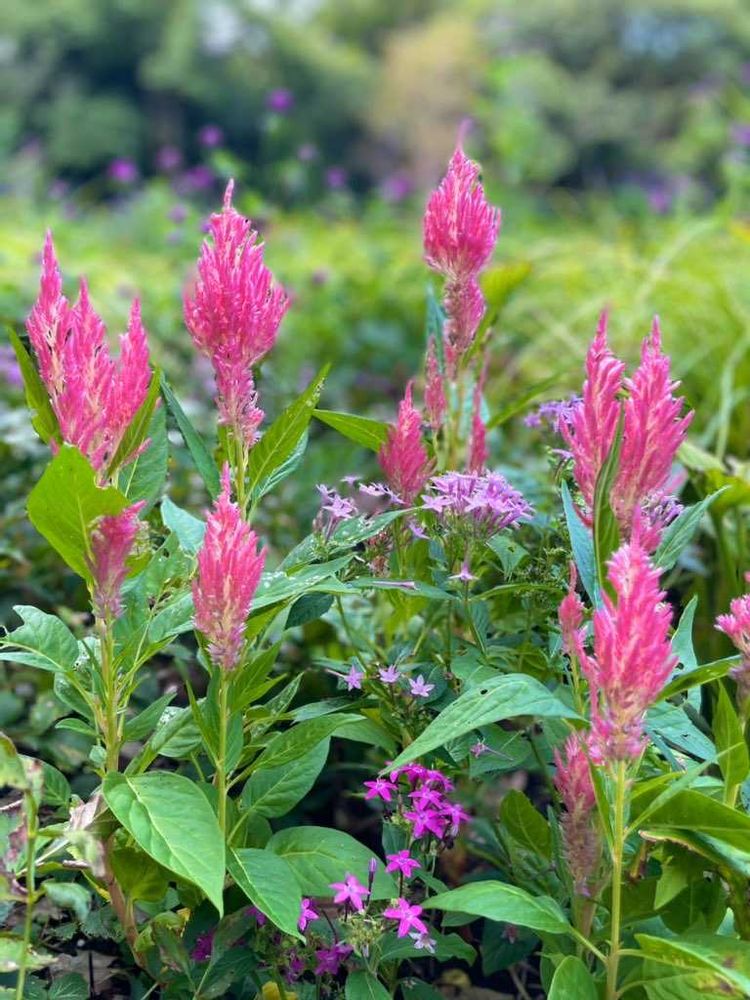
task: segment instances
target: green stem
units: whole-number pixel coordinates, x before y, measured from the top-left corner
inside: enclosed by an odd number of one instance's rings
[[[27,865],[25,883],[27,896],[23,932],[23,944],[20,956],[15,996],[17,1000],[22,1000],[27,970],[26,965],[31,950],[33,912],[35,899],[36,845],[38,829],[37,818],[37,810],[33,795],[29,792],[24,795],[25,804],[27,833]]]
[[[104,707],[104,721],[103,738],[106,756],[105,768],[107,773],[119,770],[120,736],[119,731],[117,673],[115,665],[113,636],[110,622],[101,618],[97,623],[100,635],[101,664]]]
[[[617,980],[620,954],[623,861],[625,834],[625,812],[627,788],[626,763],[621,761],[616,766],[614,773],[615,788],[614,821],[612,857],[611,929],[609,954],[607,960],[606,1000],[617,1000]]]
[[[228,720],[228,688],[226,674],[222,669],[219,680],[219,729],[218,738],[219,742],[215,780],[215,786],[217,790],[218,804],[218,814],[219,824],[223,834],[226,835],[227,792],[226,779],[227,728]]]

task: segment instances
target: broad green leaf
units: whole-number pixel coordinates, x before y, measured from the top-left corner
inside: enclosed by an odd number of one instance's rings
[[[78,921],[82,923],[86,919],[91,907],[91,892],[82,885],[71,881],[55,881],[48,879],[43,882],[43,887],[46,894],[55,905],[61,908],[71,910],[75,915]]]
[[[331,579],[337,572],[345,567],[354,558],[352,553],[327,562],[309,566],[292,575],[278,570],[264,573],[254,596],[252,607],[253,612],[317,588],[326,589],[322,585]]]
[[[701,519],[712,504],[728,487],[723,487],[705,498],[696,504],[685,508],[675,520],[668,526],[664,532],[654,557],[655,565],[663,571],[673,568],[682,553],[692,539],[698,529]]]
[[[135,900],[157,902],[163,899],[169,885],[170,873],[144,852],[133,846],[117,846],[111,853],[110,859],[113,871],[119,885],[126,896]]]
[[[682,706],[661,701],[648,711],[646,717],[646,729],[651,737],[661,739],[669,747],[702,761],[713,760],[716,755],[714,744],[690,719]]]
[[[306,452],[308,440],[308,430],[305,429],[290,455],[273,470],[259,485],[253,494],[253,498],[256,502],[276,487],[280,483],[295,472]]]
[[[0,937],[0,973],[9,973],[18,970],[21,956],[25,954],[25,966],[28,971],[43,968],[55,962],[57,956],[32,948],[26,948],[23,938],[17,935],[2,933]]]
[[[308,794],[325,764],[329,748],[329,739],[323,739],[303,756],[288,764],[254,772],[244,787],[241,800],[245,807],[262,816],[272,818],[283,816]]]
[[[717,996],[750,997],[750,943],[736,939],[711,935],[693,935],[676,938],[659,938],[648,934],[636,933],[636,938],[642,951],[656,962],[683,970],[705,971],[711,974],[700,981],[704,991],[715,990]]]
[[[597,1000],[598,996],[597,986],[591,973],[579,957],[568,955],[562,961],[555,971],[548,995],[548,1000]]]
[[[88,1000],[90,995],[88,983],[79,973],[68,973],[55,980],[50,986],[48,996],[50,1000]]]
[[[100,516],[118,514],[129,505],[128,497],[113,487],[102,488],[97,485],[95,471],[85,457],[76,448],[64,444],[48,466],[29,496],[27,507],[30,520],[70,567],[87,582],[91,583],[91,575],[87,562],[89,532],[93,521]]]
[[[53,411],[47,390],[30,356],[22,342],[14,330],[9,329],[8,334],[16,356],[23,380],[26,402],[29,409],[32,413],[32,425],[43,442],[48,444],[50,440],[62,441],[57,419]]]
[[[388,425],[380,421],[347,413],[320,409],[316,409],[313,414],[318,420],[336,430],[343,436],[364,447],[375,452],[379,451],[386,440],[388,435]]]
[[[71,789],[68,781],[64,774],[52,765],[46,762],[42,762],[43,776],[43,787],[42,802],[57,808],[67,806],[71,796]]]
[[[16,651],[4,649],[0,650],[0,660],[8,660],[33,666],[43,670],[66,673],[72,671],[78,658],[79,652],[78,642],[64,623],[56,616],[43,612],[33,606],[17,605],[12,609],[22,620],[24,624],[0,639],[0,647],[14,646]]]
[[[364,721],[363,717],[352,713],[325,716],[300,722],[290,729],[276,735],[253,764],[255,771],[267,768],[277,768],[303,757],[311,747],[335,734],[340,727],[346,724],[357,724]]]
[[[140,741],[148,738],[156,727],[163,713],[174,697],[174,692],[169,692],[154,701],[134,717],[125,722],[123,736],[125,741]]]
[[[314,593],[310,594],[304,594],[297,599],[290,609],[286,622],[286,628],[299,627],[321,618],[332,606],[334,599],[333,595],[322,593]]]
[[[148,640],[154,644],[160,644],[166,639],[193,630],[194,607],[192,592],[188,590],[177,594],[154,616],[148,628]]]
[[[457,933],[442,934],[431,928],[430,936],[435,942],[434,956],[441,962],[456,958],[470,965],[476,960],[476,950]],[[382,961],[391,961],[395,959],[417,958],[424,957],[424,950],[416,948],[414,942],[410,937],[398,938],[395,932],[390,932],[382,939],[380,956]]]
[[[559,905],[549,896],[533,896],[519,887],[496,881],[482,881],[465,885],[427,899],[423,905],[428,909],[434,908],[517,925],[541,932],[564,934],[571,932],[571,927]]]
[[[673,672],[673,677],[678,676],[682,670],[693,671],[698,665],[693,646],[692,634],[694,620],[698,602],[698,598],[695,594],[688,603],[681,615],[671,641],[672,652],[678,657],[678,664]]]
[[[206,528],[206,523],[178,506],[168,497],[164,497],[160,506],[161,516],[163,524],[176,535],[180,546],[183,550],[191,555],[196,555],[202,546]]]
[[[159,400],[160,388],[160,371],[156,368],[152,375],[146,397],[134,416],[123,437],[107,469],[107,478],[111,478],[116,470],[127,461],[142,444],[147,437],[156,406]]]
[[[713,720],[713,731],[718,757],[718,763],[723,775],[726,788],[730,789],[741,784],[750,772],[750,758],[744,732],[735,708],[723,684],[718,684],[716,687],[718,694]]]
[[[160,387],[162,395],[169,410],[172,414],[199,473],[211,498],[215,498],[220,493],[220,480],[218,471],[207,447],[198,433],[193,427],[182,408],[166,378],[162,372]]]
[[[147,511],[155,504],[162,492],[167,475],[169,451],[166,423],[166,408],[160,407],[153,414],[148,431],[149,445],[132,462],[123,468],[118,478],[118,485],[131,502],[145,501]]]
[[[392,995],[372,973],[362,970],[348,974],[345,986],[345,1000],[390,1000]]]
[[[221,914],[223,910],[222,894],[225,864],[224,840],[215,815],[202,791],[187,778],[170,772],[154,772],[148,774],[133,776],[110,774],[105,778],[103,789],[107,804],[116,817],[144,851],[165,868],[201,889]]]
[[[229,873],[255,906],[263,913],[283,932],[303,940],[297,926],[300,914],[302,894],[296,876],[289,864],[280,856],[269,849],[244,848],[240,849],[229,848],[227,861]]]
[[[373,887],[373,899],[390,899],[396,896],[396,885],[390,874],[385,872],[383,863],[371,851],[347,834],[334,829],[314,826],[306,826],[280,830],[273,835],[266,847],[285,859],[294,871],[303,895],[332,897],[331,883],[343,881],[346,874],[352,874],[363,884],[367,884],[369,863],[374,859],[378,861],[378,867]]]
[[[698,666],[692,670],[676,671],[672,678],[659,695],[659,700],[665,700],[690,688],[709,683],[727,675],[730,669],[739,662],[739,656],[733,656]]]
[[[561,493],[567,529],[570,539],[574,560],[583,585],[590,599],[595,602],[597,597],[596,566],[593,543],[591,533],[583,523],[575,508],[567,483],[563,481],[561,485]]]
[[[522,674],[510,674],[497,677],[465,692],[439,714],[416,739],[389,765],[389,769],[401,766],[455,739],[483,726],[510,718],[525,715],[556,718],[577,718],[577,714],[557,699],[536,679]]]
[[[364,516],[353,518],[338,525],[328,542],[329,549],[346,549],[354,546],[378,534],[395,521],[407,514],[408,510],[401,509],[387,512],[371,517]]]
[[[523,793],[512,788],[502,800],[500,808],[500,821],[517,843],[533,853],[547,858],[551,857],[552,843],[549,825],[542,815],[536,810]]]
[[[325,365],[302,394],[280,414],[251,450],[248,471],[248,479],[251,493],[256,499],[263,494],[263,483],[293,455],[309,424],[330,366]]]
[[[528,407],[528,405],[552,387],[559,385],[566,375],[565,371],[559,371],[533,384],[525,391],[494,414],[487,424],[487,429],[491,429],[502,425]]]

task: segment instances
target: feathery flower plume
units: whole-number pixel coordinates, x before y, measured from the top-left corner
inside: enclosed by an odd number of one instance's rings
[[[433,431],[437,431],[441,427],[447,407],[443,377],[438,362],[434,337],[430,337],[427,350],[425,370],[425,388],[424,392],[425,404],[425,413],[427,421]]]
[[[397,423],[391,427],[388,437],[381,449],[378,457],[379,463],[385,474],[389,486],[404,504],[411,505],[424,487],[429,475],[430,465],[427,453],[422,442],[421,427],[421,416],[412,401],[412,381],[407,384],[404,398],[399,406]]]
[[[485,468],[489,456],[489,452],[486,441],[486,427],[481,415],[481,401],[486,373],[486,364],[475,386],[473,394],[472,423],[467,466],[467,472],[481,474]]]
[[[616,596],[616,602],[606,593],[602,596],[602,605],[593,612],[594,656],[580,650],[581,666],[590,686],[592,703],[591,759],[597,764],[628,760],[636,757],[645,745],[642,722],[646,710],[655,701],[677,662],[669,641],[672,612],[659,585],[659,571],[651,562],[641,540],[640,516],[638,516],[631,541],[621,546],[613,555],[608,564],[608,577]]]
[[[588,897],[592,893],[595,876],[601,860],[601,841],[594,822],[596,814],[596,799],[586,752],[580,735],[572,734],[564,745],[564,757],[556,750],[554,755],[557,770],[553,781],[567,811],[561,821],[563,833],[566,861],[574,884],[575,893]]]
[[[101,516],[94,524],[89,537],[90,552],[88,562],[93,580],[92,601],[95,615],[102,620],[114,621],[122,614],[121,589],[129,570],[128,563],[138,538],[147,530],[145,525],[137,516],[145,505],[143,500],[130,506],[118,514]]]
[[[730,675],[737,683],[737,698],[743,714],[747,714],[747,710],[750,703],[750,593],[732,600],[730,604],[730,612],[717,617],[715,627],[727,635],[740,653],[742,658],[740,663],[729,671]],[[746,581],[750,583],[750,572],[745,577]]]
[[[561,628],[563,650],[570,657],[581,658],[585,631],[583,624],[584,607],[579,597],[576,589],[577,581],[577,572],[575,563],[571,560],[569,571],[569,588],[558,609],[558,617]]]
[[[284,289],[275,284],[271,273],[264,263],[264,245],[249,222],[232,207],[233,180],[226,188],[222,212],[211,216],[209,227],[213,243],[204,242],[198,264],[198,274],[194,289],[184,296],[184,315],[186,324],[196,346],[211,362],[216,376],[217,400],[221,422],[231,428],[236,437],[248,447],[254,443],[263,414],[258,408],[252,368],[275,344],[280,323],[290,304]]]
[[[198,555],[198,574],[193,583],[193,594],[195,609],[195,627],[208,639],[208,650],[214,664],[225,670],[232,670],[239,662],[244,640],[244,628],[260,578],[266,557],[266,549],[257,550],[257,536],[241,515],[238,505],[232,502],[229,467],[225,465],[222,474],[222,490],[208,517],[203,545]]]
[[[472,342],[486,306],[476,278],[489,261],[496,243],[500,224],[500,212],[486,201],[483,188],[479,180],[479,167],[465,155],[459,143],[454,153],[445,176],[428,201],[423,222],[425,259],[430,267],[443,275],[446,281],[444,292],[446,358],[450,375],[454,375],[459,361]]]
[[[40,376],[45,385],[64,440],[78,448],[98,471],[105,471],[115,454],[134,416],[146,397],[150,381],[149,354],[138,300],[133,301],[127,333],[120,337],[120,359],[117,365],[111,356],[103,322],[92,307],[85,281],[81,281],[79,299],[72,307],[62,292],[62,279],[51,236],[48,232],[44,245],[39,295],[26,323],[30,341],[38,360]]]

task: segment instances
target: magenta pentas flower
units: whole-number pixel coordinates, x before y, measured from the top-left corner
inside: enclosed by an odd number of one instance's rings
[[[347,873],[343,882],[331,883],[330,888],[335,889],[334,902],[340,904],[351,905],[355,911],[360,912],[364,911],[364,905],[363,900],[371,894],[367,887],[358,882],[355,876]]]
[[[398,872],[406,878],[410,879],[416,869],[421,867],[420,861],[412,858],[408,850],[402,850],[385,856],[387,861],[386,868],[387,872]]]
[[[211,215],[209,226],[212,243],[205,241],[202,247],[195,286],[184,297],[185,322],[196,346],[212,363],[216,375],[217,401],[221,420],[248,447],[254,443],[262,414],[258,409],[252,369],[274,345],[281,321],[290,304],[284,289],[275,284],[271,273],[264,263],[264,248],[251,224],[232,207],[233,182],[229,181],[225,194],[223,212]]]
[[[672,653],[669,637],[672,613],[659,584],[659,571],[652,563],[640,540],[640,529],[637,524],[632,539],[614,553],[608,564],[608,578],[616,597],[615,601],[606,593],[602,595],[602,605],[593,612],[594,656],[581,651],[581,666],[590,684],[592,721],[591,757],[598,764],[634,759],[644,748],[643,717],[649,706],[654,703],[676,664],[678,658]]]
[[[398,898],[393,905],[383,910],[383,916],[398,922],[397,934],[398,938],[405,937],[413,929],[421,934],[427,934],[427,928],[425,924],[420,918],[423,908],[415,904],[410,904],[405,898]]]
[[[106,471],[137,411],[146,398],[150,381],[149,354],[138,300],[133,301],[127,333],[120,338],[120,358],[117,364],[111,356],[104,324],[91,305],[86,283],[82,280],[78,300],[72,307],[62,292],[62,279],[51,236],[48,232],[43,252],[39,295],[26,323],[29,338],[38,362],[40,375],[44,383],[64,441],[77,447],[98,471]],[[123,462],[133,459],[133,455],[124,457]]]
[[[214,664],[226,670],[231,670],[238,665],[244,641],[244,628],[261,575],[266,557],[266,548],[258,551],[256,534],[242,517],[239,507],[232,501],[229,468],[225,465],[222,475],[222,490],[207,519],[204,541],[197,558],[198,572],[192,588],[195,608],[195,626],[207,639],[209,653]]]
[[[719,615],[716,620],[716,628],[725,633],[736,647],[742,658],[740,664],[730,669],[730,676],[737,682],[737,695],[739,703],[744,713],[750,697],[750,593],[731,600],[729,613]],[[750,572],[745,578],[750,583]]]
[[[595,877],[601,858],[601,840],[595,824],[596,808],[596,798],[588,759],[581,735],[573,734],[565,741],[564,756],[555,750],[556,772],[554,782],[566,810],[561,822],[563,833],[566,859],[576,892],[580,895],[590,895],[593,890]]]
[[[399,406],[397,422],[390,430],[386,441],[379,452],[378,461],[387,478],[389,487],[404,504],[411,505],[425,486],[430,473],[430,462],[422,440],[421,425],[421,416],[412,401],[412,383],[408,382],[403,400]]]
[[[104,621],[113,621],[123,613],[121,590],[129,570],[129,563],[138,539],[147,529],[138,516],[146,503],[141,501],[114,515],[106,515],[97,519],[90,532],[88,563],[92,578],[92,602],[95,615]]]
[[[618,475],[611,493],[611,505],[620,525],[626,529],[631,525],[636,508],[644,504],[654,508],[651,527],[657,534],[646,547],[657,547],[664,517],[670,518],[669,511],[660,510],[660,502],[664,498],[676,452],[685,439],[693,415],[692,410],[681,417],[685,399],[673,395],[680,383],[671,379],[669,357],[662,352],[659,321],[655,317],[650,335],[644,340],[640,364],[631,378],[624,380],[628,395],[624,405],[624,423]]]

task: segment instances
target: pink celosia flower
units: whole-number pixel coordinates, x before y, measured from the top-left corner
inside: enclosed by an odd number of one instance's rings
[[[121,588],[128,572],[128,562],[137,538],[146,529],[137,516],[145,505],[143,501],[132,505],[118,514],[101,516],[94,524],[90,533],[89,542],[90,551],[88,562],[93,580],[92,601],[96,617],[105,620],[114,620],[122,614]]]
[[[585,631],[583,624],[584,607],[576,591],[577,579],[577,573],[575,563],[571,560],[569,571],[569,588],[558,609],[558,617],[561,627],[563,651],[570,657],[580,657]]]
[[[231,428],[236,437],[248,447],[254,443],[263,414],[258,408],[252,368],[274,345],[280,323],[290,303],[282,288],[274,284],[272,274],[263,261],[264,248],[251,224],[232,207],[233,182],[229,181],[225,194],[223,212],[211,216],[209,227],[214,244],[203,243],[195,288],[184,297],[185,322],[198,349],[211,360],[216,377],[217,399],[221,422]]]
[[[421,867],[420,862],[411,857],[408,850],[402,850],[393,854],[386,855],[387,860],[386,869],[387,872],[400,872],[405,878],[410,879],[416,869]]]
[[[136,413],[146,397],[150,381],[149,354],[138,301],[133,301],[127,333],[120,338],[120,357],[118,365],[112,358],[107,341],[104,324],[91,305],[86,283],[81,281],[79,300],[71,307],[62,292],[62,280],[51,236],[48,232],[44,246],[39,296],[27,320],[27,329],[63,440],[77,447],[101,473],[105,472]],[[136,456],[123,457],[123,464]]]
[[[334,898],[334,902],[338,904],[349,904],[358,912],[362,912],[364,909],[363,899],[371,894],[366,887],[359,883],[355,876],[347,873],[343,882],[333,883],[329,886],[336,891]]]
[[[727,635],[740,653],[742,658],[741,663],[730,670],[730,676],[737,682],[737,698],[743,712],[747,712],[747,706],[750,701],[750,593],[732,600],[730,604],[730,612],[718,616],[716,620],[716,627]],[[745,577],[746,581],[750,582],[750,572]]]
[[[225,465],[222,475],[222,490],[207,520],[204,542],[198,556],[198,574],[193,583],[193,594],[195,609],[195,626],[208,639],[208,649],[213,662],[222,669],[231,670],[238,664],[244,640],[244,629],[254,594],[259,582],[266,556],[266,549],[258,551],[256,535],[242,517],[238,506],[232,502],[229,468]]]
[[[636,757],[644,747],[642,724],[646,709],[654,702],[670,675],[677,661],[671,650],[669,635],[672,613],[659,586],[659,571],[652,564],[640,540],[640,529],[637,523],[633,538],[616,551],[609,562],[608,577],[616,596],[616,602],[606,593],[602,596],[602,605],[594,613],[594,656],[581,652],[581,665],[590,685],[592,701],[591,757],[598,764],[627,760]]]
[[[663,499],[676,452],[684,440],[693,415],[692,411],[680,418],[684,400],[673,395],[679,383],[670,378],[670,358],[661,351],[661,337],[658,319],[654,318],[651,334],[643,343],[640,365],[631,378],[625,380],[628,397],[624,404],[624,428],[618,475],[611,494],[611,506],[620,524],[629,535],[635,509],[646,502]],[[656,523],[651,525],[650,539],[643,539],[648,549],[656,548],[663,527],[657,514]]]
[[[454,377],[458,362],[472,342],[485,308],[484,300],[476,278],[491,257],[499,231],[500,213],[485,200],[477,164],[467,158],[459,145],[452,158],[447,173],[428,201],[423,223],[425,258],[429,266],[445,276],[444,303],[446,319],[444,334],[446,359],[449,374]]]
[[[404,398],[400,404],[397,423],[391,428],[387,439],[378,456],[380,465],[386,476],[389,486],[406,505],[412,504],[428,480],[430,463],[422,441],[421,428],[421,418],[418,410],[412,404],[412,383],[408,382]]]
[[[425,924],[419,917],[423,910],[419,905],[410,905],[406,899],[400,898],[395,901],[393,906],[386,908],[383,912],[384,917],[398,921],[397,937],[405,937],[413,929],[422,934],[427,934],[427,928]]]
[[[433,431],[437,431],[441,427],[447,407],[443,375],[442,376],[438,362],[434,337],[430,337],[427,350],[425,370],[425,387],[424,394],[426,419]]]
[[[574,734],[567,739],[565,746],[565,757],[555,750],[556,773],[554,781],[566,810],[562,823],[566,860],[573,880],[576,892],[581,895],[589,895],[593,888],[592,882],[601,859],[601,841],[595,824],[596,808],[596,799],[587,756],[581,736]]]

